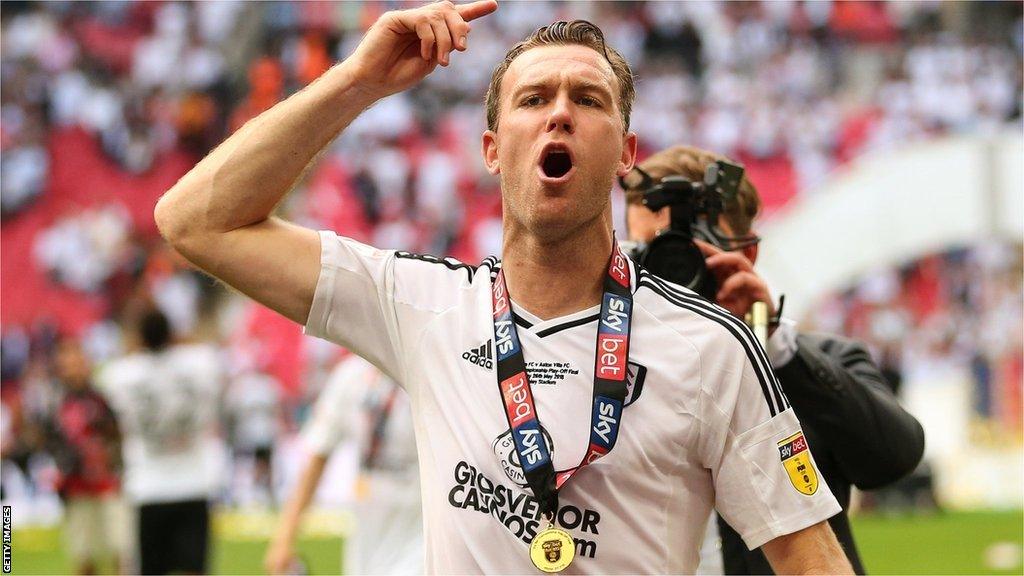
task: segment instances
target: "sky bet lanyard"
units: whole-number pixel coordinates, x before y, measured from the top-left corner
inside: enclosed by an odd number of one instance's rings
[[[520,465],[545,517],[552,523],[558,507],[558,491],[576,472],[611,451],[615,444],[627,389],[626,379],[632,304],[629,265],[615,244],[603,285],[603,293],[597,340],[590,440],[588,452],[578,466],[556,472],[542,434],[526,369],[524,357],[513,319],[503,271],[499,272],[492,286],[493,317],[497,359],[497,379]]]

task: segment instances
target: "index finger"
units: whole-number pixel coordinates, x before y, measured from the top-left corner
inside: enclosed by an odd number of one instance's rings
[[[455,8],[459,15],[467,22],[494,12],[497,8],[497,2],[494,0],[477,0],[479,1],[456,5]]]

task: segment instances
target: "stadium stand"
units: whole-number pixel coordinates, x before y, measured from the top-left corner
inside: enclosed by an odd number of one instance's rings
[[[4,457],[23,463],[39,451],[31,429],[51,419],[56,394],[48,361],[56,333],[79,335],[99,363],[125,349],[124,323],[153,302],[170,317],[179,335],[270,358],[266,369],[281,383],[293,431],[337,355],[267,310],[240,301],[196,274],[159,242],[151,214],[157,198],[228,132],[300,88],[354,48],[363,27],[388,6],[374,2],[4,3],[0,135],[3,227],[0,236]],[[814,192],[837,168],[869,151],[890,150],[947,134],[982,134],[1021,127],[1021,4],[882,3],[854,1],[839,3],[506,3],[493,19],[480,23],[469,51],[428,78],[425,87],[390,97],[359,118],[283,207],[294,219],[384,247],[443,254],[476,263],[500,244],[500,198],[479,160],[479,135],[483,129],[482,98],[492,67],[506,46],[536,26],[569,14],[598,22],[638,71],[639,95],[632,126],[649,152],[680,141],[727,153],[743,162],[761,191],[769,214]],[[915,347],[953,346],[977,376],[979,413],[1002,414],[1004,402],[1020,401],[1020,325],[1004,326],[1007,306],[1020,318],[1020,255],[987,268],[985,257],[960,250],[889,271],[818,306],[821,326],[873,341],[884,359],[904,357]],[[1001,279],[983,298],[964,283],[971,274],[994,275]],[[991,341],[1018,343],[992,356]],[[882,297],[871,293],[875,285],[887,286]],[[957,329],[969,317],[971,330]]]

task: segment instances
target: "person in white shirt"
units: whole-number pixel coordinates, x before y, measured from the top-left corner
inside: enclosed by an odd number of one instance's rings
[[[345,542],[343,573],[348,574],[423,574],[423,529],[414,433],[408,397],[398,384],[360,357],[353,355],[341,362],[332,373],[302,434],[303,444],[311,454],[285,508],[283,516],[265,557],[265,567],[270,574],[287,574],[296,561],[295,541],[302,515],[316,491],[331,453],[345,440],[354,440],[359,453],[359,473],[355,485],[354,508],[356,523]]]
[[[139,568],[142,574],[164,574],[172,572],[206,573],[209,536],[210,500],[218,486],[219,474],[215,464],[216,418],[223,382],[221,361],[215,348],[207,345],[171,345],[171,329],[167,318],[157,310],[143,314],[139,324],[139,332],[144,349],[111,362],[103,368],[98,379],[101,390],[106,394],[122,425],[124,466],[124,490],[128,499],[137,509]]]
[[[230,382],[223,402],[231,446],[234,452],[233,462],[239,473],[248,470],[251,489],[248,499],[243,492],[233,497],[234,501],[244,503],[251,501],[260,502],[269,505],[274,503],[273,467],[274,445],[281,430],[281,405],[280,382],[275,378],[242,360],[243,369]]]
[[[317,233],[272,217],[272,211],[318,153],[367,107],[382,98],[415,85],[438,65],[449,66],[451,51],[468,49],[469,22],[498,8],[492,0],[459,5],[446,2],[382,14],[351,56],[305,89],[248,123],[180,180],[159,202],[154,216],[164,237],[195,265],[306,327],[307,332],[345,345],[400,383],[410,395],[421,471],[427,571],[446,573],[519,573],[567,570],[574,573],[680,573],[696,569],[700,541],[713,502],[752,548],[761,546],[778,573],[851,572],[831,531],[823,521],[840,510],[826,485],[818,480],[801,431],[757,341],[741,321],[689,291],[651,276],[618,252],[612,229],[610,192],[614,177],[626,175],[636,160],[637,136],[628,130],[634,83],[627,62],[605,43],[601,30],[586,21],[556,22],[512,48],[494,72],[487,99],[488,130],[481,137],[484,163],[501,180],[504,234],[501,260],[489,257],[478,268],[443,259],[379,250],[327,232]],[[801,470],[799,486],[787,468]]]

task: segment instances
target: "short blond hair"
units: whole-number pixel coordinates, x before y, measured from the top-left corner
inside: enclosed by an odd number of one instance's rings
[[[648,174],[656,181],[669,176],[682,176],[695,181],[702,181],[707,166],[717,161],[732,162],[725,156],[691,146],[678,145],[659,151],[638,164],[639,168]],[[722,215],[730,225],[734,234],[738,236],[746,236],[751,234],[753,221],[761,210],[761,201],[758,192],[745,173],[735,197],[725,201]],[[642,201],[642,190],[628,190],[626,194],[627,203],[636,204]]]
[[[552,45],[580,45],[588,47],[603,55],[610,65],[618,81],[619,87],[619,106],[625,131],[629,128],[631,111],[635,95],[634,76],[628,63],[620,53],[606,44],[603,33],[598,26],[585,20],[557,21],[538,29],[525,39],[512,47],[505,55],[504,59],[493,71],[485,99],[488,130],[497,130],[499,111],[499,95],[504,75],[514,59],[531,48]]]

